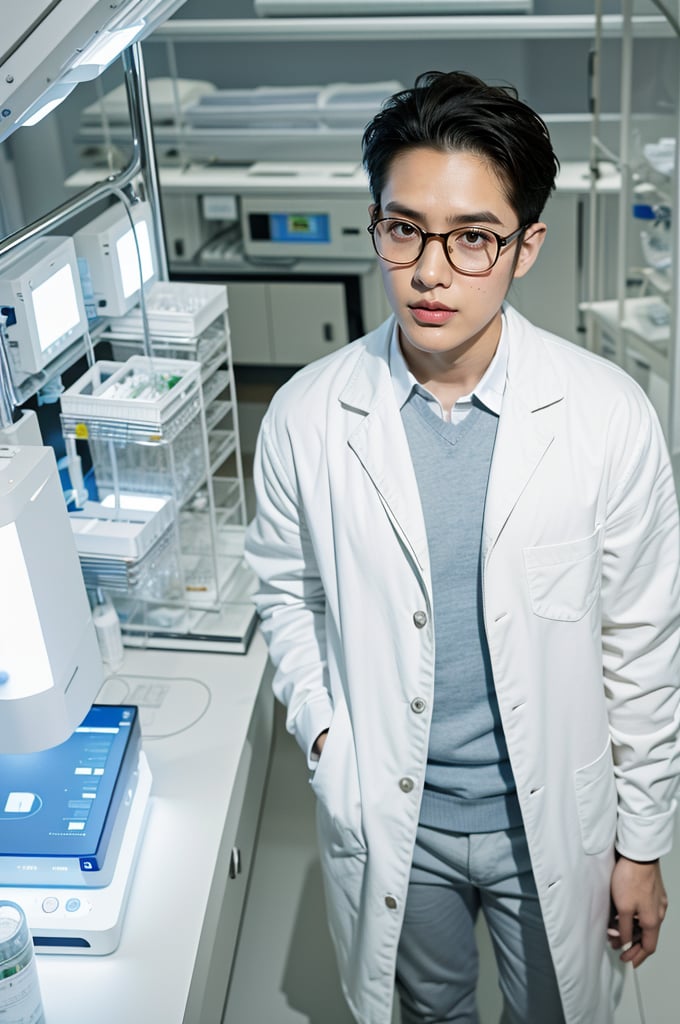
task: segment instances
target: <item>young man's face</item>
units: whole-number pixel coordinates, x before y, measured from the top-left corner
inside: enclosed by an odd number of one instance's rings
[[[430,238],[416,263],[402,267],[380,260],[386,294],[399,323],[402,351],[417,376],[453,367],[478,367],[481,375],[492,358],[501,333],[500,308],[513,278],[522,276],[535,261],[546,227],[535,223],[525,232],[524,241],[516,241],[503,248],[495,266],[480,276],[469,276],[456,271],[447,260],[442,242]],[[446,232],[458,227],[473,226],[489,229],[504,238],[521,227],[516,213],[507,200],[495,172],[483,158],[468,152],[443,152],[425,147],[403,152],[392,161],[379,208],[371,207],[371,217],[404,218],[428,232]]]

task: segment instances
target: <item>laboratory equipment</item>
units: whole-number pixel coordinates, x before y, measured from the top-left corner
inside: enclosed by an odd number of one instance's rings
[[[74,887],[102,888],[111,882],[136,786],[141,746],[141,733],[138,709],[132,705],[105,705],[95,704],[69,738],[61,744],[39,753],[0,755],[0,887]]]
[[[32,1024],[44,1024],[44,1015],[38,977],[34,957],[32,940],[24,912],[20,906],[10,901],[0,900],[0,1016],[11,1021],[28,1022]]]
[[[75,0],[55,0],[47,5],[44,0],[25,0],[20,4],[3,5],[3,54],[0,58],[0,142],[20,126],[35,124],[66,97],[79,82],[96,78],[124,49],[147,36],[155,27],[178,9],[185,0]]]
[[[0,589],[0,752],[13,753],[40,750],[63,742],[83,719],[103,682],[103,671],[91,614],[58,475],[54,453],[51,448],[0,446],[0,561],[3,583]]]
[[[130,310],[139,299],[141,287],[150,285],[157,273],[152,249],[153,227],[151,206],[145,202],[139,202],[126,209],[121,203],[110,207],[76,232],[73,239],[78,259],[81,281],[86,299],[86,309],[89,318],[122,316]]]
[[[98,514],[96,526],[88,506],[73,515],[85,582],[105,589],[120,616],[125,644],[245,651],[256,621],[250,595],[255,580],[243,561],[244,526],[236,524],[230,514],[244,512],[241,477],[223,478],[224,490],[232,508],[221,508],[219,519],[215,506],[213,474],[228,457],[237,455],[238,439],[236,427],[207,431],[200,364],[188,359],[170,359],[133,355],[125,363],[97,362],[61,397],[64,436],[88,442],[100,500],[121,511],[109,521]],[[149,518],[145,525],[123,508],[123,495],[172,497],[173,521],[161,535],[160,521]],[[236,414],[233,404],[217,411],[222,416]],[[200,310],[188,310],[181,317],[200,317]],[[215,287],[206,286],[212,300]],[[166,303],[161,318],[169,314]]]
[[[241,221],[244,252],[253,258],[274,257],[366,259],[368,255],[366,238],[367,208],[363,201],[338,198],[296,198],[265,194],[243,196],[241,202]]]
[[[71,237],[47,236],[25,245],[18,255],[10,255],[0,262],[0,313],[5,321],[5,334],[13,377],[16,383],[40,371],[77,341],[87,331],[87,320],[82,297],[75,248]]]
[[[2,895],[23,906],[32,933],[34,945],[38,953],[76,953],[99,955],[113,952],[118,946],[122,935],[124,917],[150,803],[152,776],[144,752],[140,750],[136,767],[127,776],[127,782],[122,788],[115,813],[113,829],[122,828],[122,836],[113,836],[110,844],[111,862],[105,869],[107,884],[91,885],[95,871],[85,866],[77,873],[76,881],[72,881],[75,872],[66,873],[60,884],[28,884],[3,887]],[[111,757],[106,748],[113,749],[119,734],[127,728],[125,717],[131,709],[114,706],[110,711],[117,719],[117,724],[108,726],[105,732],[84,733],[85,741],[92,743],[89,755],[85,748],[85,761]],[[64,787],[73,784],[74,764],[65,756],[58,778]],[[98,735],[100,742],[96,747],[91,741]],[[75,738],[82,742],[84,736],[77,733]],[[109,768],[108,762],[104,767],[103,779]],[[75,809],[69,808],[72,817]]]

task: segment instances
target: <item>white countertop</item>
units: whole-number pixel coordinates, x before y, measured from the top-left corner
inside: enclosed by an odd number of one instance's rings
[[[150,810],[118,949],[108,956],[38,955],[36,959],[47,1024],[182,1024],[211,886],[219,856],[225,855],[220,848],[239,766],[249,765],[251,756],[268,757],[268,751],[248,751],[247,735],[257,698],[264,686],[271,695],[266,671],[268,654],[261,636],[257,631],[246,655],[198,654],[183,652],[126,650],[123,666],[102,690],[99,700],[112,703],[132,702],[135,686],[160,683],[169,686],[162,708],[141,708],[143,744],[153,776]],[[152,740],[151,735],[183,729],[176,735]]]
[[[280,195],[304,193],[331,196],[368,197],[368,186],[366,176],[361,165],[345,163],[259,163],[236,166],[215,166],[192,164],[185,168],[175,167],[159,167],[159,178],[162,191],[169,193],[181,192],[208,193],[227,192],[240,195],[270,193]],[[563,161],[556,183],[556,192],[586,193],[590,190],[589,164],[585,161]],[[65,184],[69,189],[82,190],[107,177],[104,169],[81,169],[68,178]],[[599,191],[616,192],[620,186],[620,176],[612,164],[602,164],[600,170]]]

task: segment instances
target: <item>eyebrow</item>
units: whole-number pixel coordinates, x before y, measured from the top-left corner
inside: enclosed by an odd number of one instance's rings
[[[501,226],[502,222],[492,211],[483,210],[470,213],[448,216],[445,221],[454,227],[461,225],[487,223]],[[410,220],[420,221],[424,219],[422,214],[403,205],[397,201],[392,201],[383,206],[383,212],[396,214]]]

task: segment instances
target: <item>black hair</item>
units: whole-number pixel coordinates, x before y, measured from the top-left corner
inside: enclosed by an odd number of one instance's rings
[[[518,215],[521,224],[530,224],[538,220],[554,186],[559,162],[553,150],[548,130],[541,117],[519,99],[513,86],[492,86],[467,73],[428,71],[418,76],[413,88],[397,93],[385,101],[381,110],[366,127],[362,141],[363,159],[374,201],[379,204],[392,161],[399,153],[421,147],[433,148],[443,152],[462,151],[473,153],[488,161],[495,171],[508,201]]]

